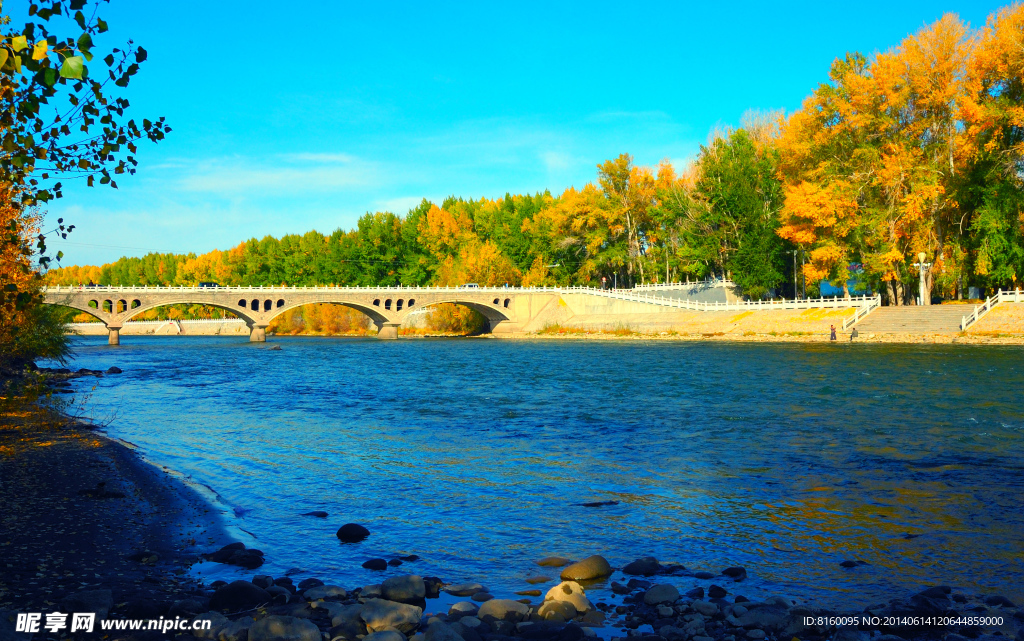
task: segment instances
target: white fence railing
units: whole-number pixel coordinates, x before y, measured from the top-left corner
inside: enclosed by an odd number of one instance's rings
[[[670,289],[701,288],[718,287],[735,287],[734,282],[730,280],[714,279],[699,281],[691,281],[664,283],[657,283],[636,285],[631,289],[635,291]]]
[[[376,287],[163,287],[79,286],[56,286],[42,289],[45,294],[78,293],[103,294],[187,293],[272,292],[335,293],[341,292],[364,293],[390,291],[397,292],[450,293],[460,291],[467,293],[549,293],[590,295],[633,302],[697,311],[714,311],[864,307],[878,303],[880,296],[867,296],[785,300],[740,301],[731,303],[695,301],[665,297],[655,292],[647,293],[621,289],[606,290],[588,287],[426,287],[412,286]]]
[[[872,311],[881,305],[881,295],[876,295],[874,300],[871,304],[864,306],[858,308],[853,317],[845,320],[842,325],[842,330],[845,330],[861,320]]]
[[[1017,303],[1024,302],[1024,293],[1019,289],[1015,290],[1000,290],[995,294],[984,301],[983,305],[975,306],[971,314],[962,317],[961,326],[961,331],[964,331],[990,312],[995,305],[1004,302],[1012,302]]]
[[[880,296],[862,296],[847,298],[825,298],[790,300],[774,300],[740,301],[732,303],[708,302],[670,298],[653,294],[632,293],[628,290],[604,290],[590,289],[583,293],[615,299],[658,305],[696,311],[779,310],[788,309],[835,308],[856,308],[880,304]]]

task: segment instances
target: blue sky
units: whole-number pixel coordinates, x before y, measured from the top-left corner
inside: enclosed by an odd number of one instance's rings
[[[150,57],[127,91],[135,118],[165,116],[173,131],[164,142],[141,146],[139,173],[118,181],[120,189],[71,187],[49,209],[50,220],[61,216],[78,227],[67,241],[51,245],[65,252],[64,264],[97,264],[149,251],[198,252],[229,248],[248,238],[351,227],[367,211],[405,212],[425,197],[438,201],[451,194],[475,198],[548,190],[553,193],[594,180],[597,163],[625,152],[646,166],[667,158],[679,164],[692,157],[714,127],[736,125],[747,109],[794,109],[826,76],[831,61],[847,51],[878,52],[896,45],[904,36],[952,11],[976,27],[1004,3],[981,1],[814,3],[579,3],[374,3],[320,2],[286,3],[176,0],[172,3],[114,0],[103,8],[111,29],[98,44],[110,49],[130,37],[147,49]]]

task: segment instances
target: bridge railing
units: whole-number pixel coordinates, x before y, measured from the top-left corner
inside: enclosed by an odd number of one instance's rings
[[[1002,302],[1012,302],[1017,303],[1024,302],[1024,293],[1019,288],[1015,290],[999,290],[992,296],[988,298],[980,306],[975,306],[972,313],[962,317],[961,326],[961,331],[964,331],[990,312],[994,306]]]
[[[635,291],[674,289],[719,287],[735,287],[735,282],[725,279],[707,279],[699,281],[689,281],[662,283],[656,283],[636,285],[631,289]]]
[[[76,286],[57,286],[44,288],[44,293],[58,295],[62,293],[119,294],[174,292],[187,293],[276,293],[293,292],[316,293],[335,293],[342,291],[355,293],[388,292],[454,293],[517,293],[522,294],[539,293],[581,294],[694,311],[718,311],[827,308],[861,308],[879,304],[880,296],[859,296],[848,298],[820,298],[812,299],[739,301],[730,303],[697,301],[672,298],[660,295],[656,291],[648,292],[620,289],[602,289],[580,286],[558,287],[432,287],[410,286],[339,287],[265,287],[261,286],[237,287],[171,287],[89,286],[80,285]]]

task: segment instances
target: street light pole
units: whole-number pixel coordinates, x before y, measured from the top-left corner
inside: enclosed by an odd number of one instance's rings
[[[927,295],[926,278],[928,269],[932,266],[932,263],[926,263],[925,260],[926,256],[925,252],[920,252],[918,255],[919,262],[914,264],[914,266],[919,268],[919,299],[921,305],[930,305],[930,296]]]
[[[798,282],[797,261],[797,257],[799,250],[790,250],[790,252],[793,256],[794,287],[794,300],[798,300],[800,298],[799,293]]]

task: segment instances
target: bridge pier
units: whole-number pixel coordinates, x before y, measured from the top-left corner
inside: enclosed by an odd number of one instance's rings
[[[250,325],[251,330],[250,337],[250,342],[266,342],[266,329],[267,325]]]
[[[115,346],[119,345],[119,333],[120,327],[112,327],[108,326],[108,345]]]
[[[378,327],[378,339],[390,340],[394,340],[398,339],[398,329],[401,323],[381,323]]]

